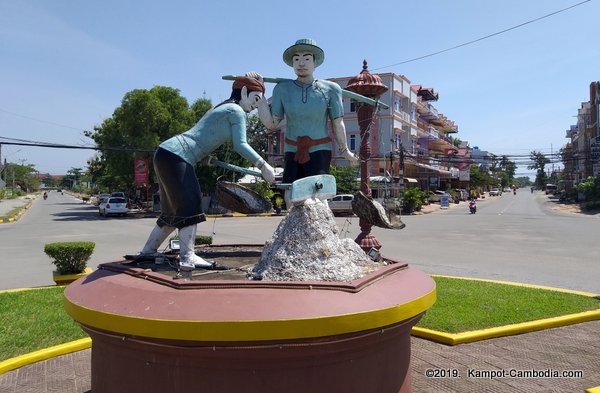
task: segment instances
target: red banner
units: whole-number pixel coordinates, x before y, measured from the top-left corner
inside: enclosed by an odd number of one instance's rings
[[[148,184],[149,176],[148,164],[148,160],[140,159],[136,159],[138,160],[134,160],[134,180],[136,184]]]

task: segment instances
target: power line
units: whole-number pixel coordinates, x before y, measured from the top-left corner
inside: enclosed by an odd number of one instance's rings
[[[450,51],[484,40],[507,32],[513,30],[549,17],[563,12],[581,5],[585,3],[592,1],[590,0],[586,0],[576,4],[545,15],[525,22],[509,28],[472,40],[452,47],[414,58],[400,62],[385,66],[377,68],[372,68],[372,71],[375,71],[412,62],[437,55],[443,53]]]
[[[0,108],[0,112],[2,112],[26,119],[57,126],[72,129],[78,131],[85,131],[85,130],[71,126],[58,123],[56,123],[32,117],[23,115],[16,113]]]

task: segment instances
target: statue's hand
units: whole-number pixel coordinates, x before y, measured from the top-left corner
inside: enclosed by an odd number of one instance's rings
[[[359,161],[358,157],[355,156],[347,147],[341,151],[342,155],[342,156],[349,161],[350,161],[351,164],[357,164]]]
[[[265,181],[269,184],[270,184],[274,183],[275,179],[275,175],[274,170],[268,163],[265,163],[261,169],[261,173]]]
[[[263,79],[262,75],[256,72],[252,71],[245,73],[245,76],[253,78],[258,80],[261,82],[263,82]]]

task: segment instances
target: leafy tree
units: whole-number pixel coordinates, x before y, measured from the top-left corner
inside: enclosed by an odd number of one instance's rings
[[[336,178],[336,182],[337,190],[338,194],[347,193],[353,193],[358,189],[358,185],[356,180],[359,176],[359,170],[358,166],[340,166],[332,165],[330,169],[330,173]]]
[[[19,187],[22,190],[27,192],[38,189],[40,185],[40,181],[32,175],[36,172],[34,164],[20,165],[12,163],[8,163],[4,169],[5,176],[5,180],[8,186],[12,185],[14,179],[14,185]]]
[[[600,200],[600,175],[597,175],[593,177],[588,177],[585,181],[578,184],[576,189],[580,192],[583,192],[585,196],[586,202],[589,202],[597,204]]]
[[[486,173],[481,170],[478,165],[472,165],[470,168],[470,189],[484,188],[493,183],[492,178]]]
[[[42,179],[42,184],[43,182],[46,187],[56,187],[57,185],[57,181],[48,174]]]
[[[210,101],[203,99],[199,100],[190,108],[186,99],[180,95],[179,90],[170,87],[156,86],[149,90],[141,89],[133,90],[125,94],[120,106],[116,108],[112,116],[104,120],[100,126],[96,126],[93,131],[85,134],[94,140],[98,147],[105,149],[96,157],[89,162],[91,166],[90,174],[95,178],[95,182],[104,188],[125,190],[131,188],[134,183],[134,170],[133,165],[134,159],[149,159],[149,168],[152,168],[152,155],[157,146],[163,141],[192,127],[197,117],[203,115]],[[126,151],[125,149],[132,149],[137,151]],[[125,148],[122,150],[114,150],[117,148]]]
[[[536,175],[535,184],[538,189],[543,189],[546,182],[545,165],[551,162],[543,153],[535,151],[531,151],[530,154],[530,160],[533,162],[526,168],[536,170]]]

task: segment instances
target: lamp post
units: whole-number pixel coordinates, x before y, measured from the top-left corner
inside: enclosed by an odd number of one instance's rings
[[[374,107],[360,102],[355,102],[360,132],[361,141],[359,158],[360,162],[361,177],[360,190],[367,198],[372,199],[372,192],[369,184],[370,178],[370,167],[371,149],[370,145],[371,129],[374,122]],[[367,60],[363,60],[363,70],[357,75],[349,80],[346,90],[377,100],[384,93],[389,89],[382,82],[381,78],[377,75],[370,74],[368,70]],[[361,248],[367,252],[373,248],[380,249],[381,245],[371,232],[372,225],[366,219],[361,217],[359,223],[361,232],[355,240],[359,244]]]

